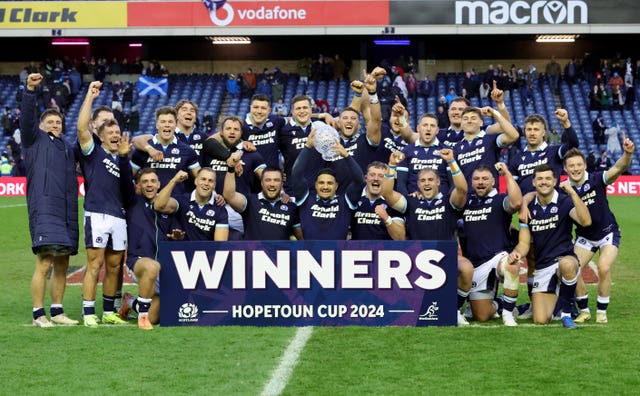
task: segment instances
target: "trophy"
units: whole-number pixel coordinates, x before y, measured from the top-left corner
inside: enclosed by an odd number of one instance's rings
[[[313,142],[315,148],[322,156],[325,161],[335,161],[341,157],[334,147],[339,140],[339,134],[332,126],[320,121],[314,121],[311,128],[316,129],[316,131]]]

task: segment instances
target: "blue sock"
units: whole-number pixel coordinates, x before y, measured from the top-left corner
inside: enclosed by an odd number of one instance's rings
[[[65,313],[61,304],[52,304],[50,308],[50,313],[51,317],[55,317],[56,316]]]
[[[113,296],[107,296],[103,294],[103,314],[107,314],[115,312],[114,311],[114,303],[115,297]]]
[[[43,307],[32,310],[34,311],[33,312],[33,318],[34,320],[42,316],[46,316],[46,313]]]

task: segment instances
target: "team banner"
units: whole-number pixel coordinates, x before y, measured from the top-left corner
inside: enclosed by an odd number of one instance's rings
[[[226,242],[164,242],[159,245],[159,260],[162,267],[160,275],[160,325],[165,326],[203,326],[226,325],[267,326],[452,326],[457,324],[457,244],[452,241],[230,241]]]

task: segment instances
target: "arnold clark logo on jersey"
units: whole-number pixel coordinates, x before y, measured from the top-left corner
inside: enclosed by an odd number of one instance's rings
[[[478,0],[474,1],[455,1],[455,24],[464,24],[473,25],[477,24],[488,25],[513,24],[588,24],[588,6],[585,1],[577,0],[569,0],[563,1],[555,0],[547,1],[543,0],[533,1],[516,0],[511,2],[500,0],[494,1]]]

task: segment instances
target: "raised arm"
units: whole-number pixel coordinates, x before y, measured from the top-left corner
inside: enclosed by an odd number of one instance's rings
[[[392,218],[388,213],[384,206],[385,205],[377,205],[374,209],[375,212],[381,219],[385,224],[387,231],[393,240],[406,240],[406,230],[404,221],[397,219]]]
[[[20,105],[21,111],[19,121],[22,144],[25,148],[30,146],[34,143],[39,132],[38,114],[37,99],[35,90],[43,82],[43,76],[39,73],[33,73],[28,76],[25,90]]]
[[[381,194],[383,197],[391,207],[402,213],[406,212],[406,198],[401,194],[393,189],[394,185],[397,164],[404,159],[404,153],[398,151],[391,153],[386,173],[382,185]]]
[[[118,158],[120,174],[120,189],[124,207],[128,208],[134,203],[136,194],[135,190],[135,186],[132,175],[133,174],[129,157],[131,146],[128,133],[123,133],[118,146]]]
[[[154,135],[144,134],[136,136],[132,139],[133,147],[140,151],[145,152],[155,161],[162,161],[164,158],[163,152],[156,149],[148,143],[153,137]]]
[[[380,103],[376,94],[377,82],[371,73],[365,76],[364,85],[368,93],[370,106],[369,105],[370,115],[366,125],[366,135],[370,143],[376,145],[380,142],[381,138],[382,116]]]
[[[510,121],[505,118],[500,112],[488,106],[481,109],[483,116],[492,116],[496,120],[501,132],[498,138],[500,143],[504,147],[509,146],[519,139],[519,134],[516,128],[512,125]],[[495,124],[490,127],[490,129],[495,127]]]
[[[628,169],[631,164],[633,152],[635,151],[635,145],[633,141],[626,137],[625,133],[623,131],[622,135],[623,145],[623,154],[605,174],[606,183],[609,184],[613,183],[620,175]]]
[[[496,80],[493,80],[493,86],[492,90],[490,94],[491,98],[496,104],[498,111],[507,121],[511,122],[510,115],[506,106],[504,103],[504,92],[497,88],[497,84]],[[489,127],[488,131],[493,128]],[[487,133],[492,133],[491,131]],[[498,127],[498,125],[495,126]]]
[[[81,150],[86,151],[90,149],[93,142],[93,138],[92,133],[89,129],[91,118],[92,108],[94,100],[100,95],[100,89],[102,86],[102,82],[98,81],[92,81],[89,86],[78,115],[77,126],[77,135]]]
[[[175,213],[178,207],[178,203],[175,199],[171,197],[173,190],[177,184],[182,182],[188,179],[188,173],[184,171],[180,170],[174,176],[159,192],[154,202],[154,209],[162,213]]]
[[[560,188],[564,191],[571,197],[574,207],[569,214],[572,219],[579,225],[583,227],[587,227],[591,225],[591,216],[589,210],[578,194],[573,188],[570,183],[568,179],[560,184]]]
[[[506,204],[504,208],[507,212],[511,214],[517,212],[521,208],[522,204],[522,192],[506,164],[502,162],[499,162],[494,165],[496,169],[500,175],[504,176],[507,183],[507,200]]]
[[[247,199],[242,193],[237,192],[236,187],[236,182],[235,169],[239,162],[240,164],[241,151],[235,151],[227,160],[228,169],[225,175],[223,191],[223,195],[227,203],[236,211],[240,213],[244,211],[246,207]]]
[[[454,157],[453,150],[449,149],[441,149],[440,154],[441,158],[446,162],[451,172],[454,187],[450,197],[450,203],[457,208],[463,208],[466,202],[468,187],[465,177],[457,163]]]
[[[563,135],[565,135],[567,140],[566,141],[562,148],[562,155],[571,148],[575,148],[579,147],[579,142],[578,137],[575,131],[572,127],[571,123],[568,116],[568,112],[564,109],[557,109],[554,113],[564,130]]]
[[[309,135],[304,148],[299,153],[293,165],[291,174],[293,191],[296,199],[296,204],[302,202],[306,197],[309,192],[308,185],[309,187],[308,181],[304,175],[305,174],[305,170],[308,166],[311,150],[314,150],[313,146],[313,142],[316,131],[314,128]]]
[[[405,107],[402,105],[398,96],[396,96],[394,106],[393,104],[391,114],[389,122],[393,125],[397,123],[398,127],[399,134],[406,143],[410,144],[415,142],[419,138],[419,134],[413,131],[405,115]]]

